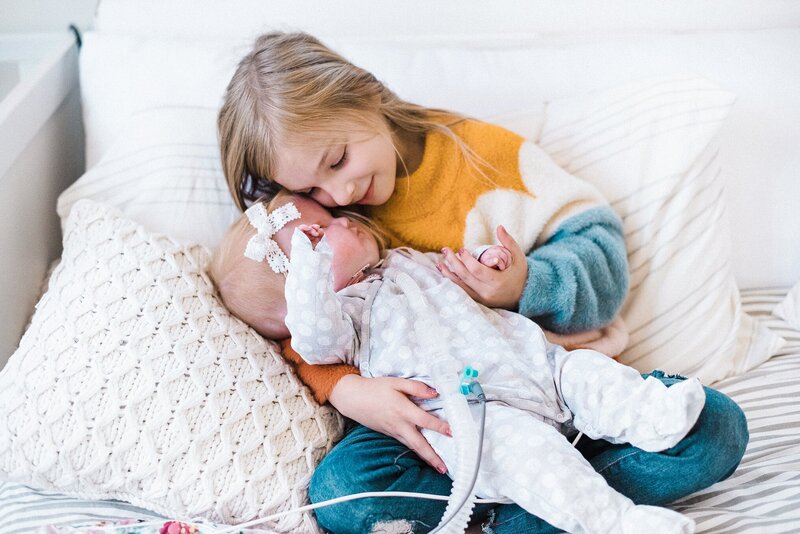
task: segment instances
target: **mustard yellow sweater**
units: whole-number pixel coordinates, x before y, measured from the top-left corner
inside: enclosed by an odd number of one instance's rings
[[[528,277],[518,310],[549,330],[569,333],[597,328],[611,321],[624,300],[628,284],[627,261],[620,221],[594,187],[562,170],[536,145],[501,127],[465,119],[451,128],[478,156],[469,162],[457,144],[443,132],[427,134],[421,164],[410,176],[398,179],[392,196],[383,206],[370,206],[366,213],[388,233],[391,247],[407,246],[424,251],[437,251],[444,247],[473,249],[481,245],[496,243],[495,228],[501,223],[528,254]],[[289,358],[297,365],[300,378],[309,385],[318,400],[324,401],[340,377],[357,369],[344,365],[307,367],[300,358]]]

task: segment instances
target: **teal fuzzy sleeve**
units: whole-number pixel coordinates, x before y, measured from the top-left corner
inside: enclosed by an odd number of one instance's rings
[[[619,218],[610,207],[600,207],[589,210],[564,221],[548,241],[527,254],[528,275],[519,306],[519,312],[535,321],[544,328],[561,333],[570,333],[598,328],[610,322],[619,310],[626,296],[629,282],[627,257],[622,228]]]

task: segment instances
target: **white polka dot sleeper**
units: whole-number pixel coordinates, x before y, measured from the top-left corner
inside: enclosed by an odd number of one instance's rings
[[[292,335],[292,347],[310,363],[349,363],[358,367],[364,376],[397,376],[432,383],[427,358],[433,345],[443,346],[460,365],[476,367],[487,399],[484,449],[475,493],[486,498],[509,498],[532,513],[569,532],[693,532],[694,521],[665,508],[638,505],[611,488],[564,436],[579,430],[589,436],[617,443],[628,442],[649,452],[667,449],[682,439],[694,424],[704,404],[704,391],[698,380],[686,380],[668,388],[655,378],[644,380],[638,372],[592,350],[570,351],[548,343],[538,325],[514,312],[490,309],[473,301],[462,289],[445,278],[434,267],[440,256],[403,249],[391,250],[369,279],[334,293],[330,271],[331,252],[324,238],[314,250],[308,238],[297,230],[292,241],[292,257],[286,283],[287,311],[286,323]],[[451,439],[426,429],[424,435],[448,466],[457,460]],[[441,410],[439,403],[423,403],[427,410]],[[430,339],[431,325],[436,325],[437,339]]]

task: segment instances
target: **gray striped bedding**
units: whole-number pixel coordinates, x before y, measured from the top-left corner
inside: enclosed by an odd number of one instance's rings
[[[770,313],[786,294],[786,289],[746,290],[742,295],[744,309],[786,339],[786,345],[769,361],[743,375],[718,382],[715,387],[737,400],[748,417],[751,439],[740,467],[729,479],[679,501],[672,506],[696,520],[698,532],[719,534],[744,533],[767,533],[772,534],[800,532],[800,331],[789,327]],[[0,483],[0,534],[22,534],[48,524],[70,525],[83,521],[134,517],[154,519],[160,516],[125,503],[114,501],[88,501],[35,490],[14,483]]]
[[[674,504],[674,508],[696,519],[699,532],[719,534],[744,533],[800,533],[800,332],[769,313],[785,298],[786,290],[774,289],[742,292],[743,309],[786,339],[786,344],[773,358],[743,375],[721,381],[714,386],[736,400],[745,412],[749,423],[750,441],[742,462],[736,472],[728,479],[687,497]]]

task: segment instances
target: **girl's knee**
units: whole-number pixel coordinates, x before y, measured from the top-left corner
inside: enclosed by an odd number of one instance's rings
[[[364,486],[369,480],[357,476],[362,472],[348,460],[348,447],[335,447],[320,463],[312,474],[308,490],[309,500],[315,504],[339,497],[372,490]],[[324,530],[338,533],[367,531],[364,526],[369,519],[368,515],[371,510],[364,501],[350,501],[333,505],[320,507],[314,510],[317,521]]]
[[[312,475],[309,487],[309,499],[314,503],[357,493],[395,490],[433,493],[449,495],[451,482],[449,478],[439,474],[397,441],[384,435],[359,426],[350,432],[322,461]],[[436,525],[444,510],[444,504],[439,501],[421,502],[411,499],[376,498],[349,501],[315,509],[317,520],[322,528],[335,532],[370,532],[374,525],[397,521],[406,521],[414,525]]]
[[[729,477],[738,466],[744,454],[749,438],[749,433],[746,417],[742,409],[730,397],[716,390],[706,387],[706,403],[695,428],[696,438],[704,452],[707,474],[711,484]]]

